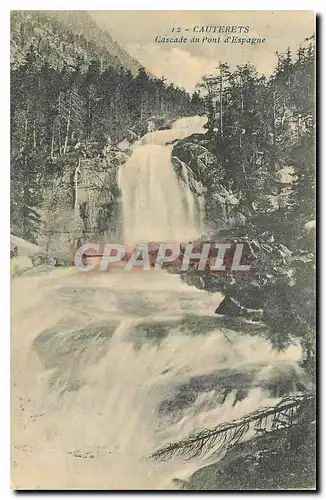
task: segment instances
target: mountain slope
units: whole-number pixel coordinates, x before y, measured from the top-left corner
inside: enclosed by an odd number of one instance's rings
[[[61,69],[66,66],[74,68],[78,65],[82,70],[86,70],[92,58],[97,57],[101,62],[102,69],[112,66],[116,68],[122,67],[136,74],[141,65],[134,59],[113,40],[108,32],[101,30],[88,13],[84,11],[11,11],[11,64],[14,70],[25,63],[28,53],[32,51],[38,57],[40,65],[46,63],[56,69]]]

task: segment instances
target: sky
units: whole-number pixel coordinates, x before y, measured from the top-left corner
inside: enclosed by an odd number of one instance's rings
[[[192,92],[204,74],[213,73],[220,61],[228,63],[231,67],[248,62],[254,64],[259,72],[267,76],[271,74],[277,62],[276,52],[284,52],[288,46],[294,51],[303,43],[305,38],[311,36],[315,30],[315,20],[313,11],[89,11],[100,27],[107,30],[118,43],[122,46],[150,72],[157,77],[165,76],[167,80]],[[216,38],[219,34],[193,33],[194,26],[211,26],[214,25],[249,26],[249,33],[235,35],[239,37],[258,37],[267,39],[265,43],[256,45],[226,44],[191,43],[173,44],[160,44],[155,42],[155,37],[187,36],[188,40],[195,35],[201,38],[205,35]],[[172,27],[181,27],[181,33],[172,33]]]

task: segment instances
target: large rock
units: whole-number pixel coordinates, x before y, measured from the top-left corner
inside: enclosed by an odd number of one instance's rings
[[[10,234],[10,246],[11,258],[14,257],[22,256],[30,258],[38,253],[42,250],[39,246],[13,234]]]
[[[292,429],[279,429],[235,446],[218,462],[200,469],[193,474],[187,482],[176,481],[176,485],[181,489],[190,490],[243,490],[247,491],[254,490],[312,490],[316,488],[316,427],[314,423],[296,426]]]
[[[250,320],[255,321],[261,321],[263,317],[263,309],[252,309],[244,307],[236,300],[230,296],[226,296],[219,305],[215,311],[216,314],[228,315],[229,316],[243,317]]]
[[[209,151],[203,146],[199,144],[191,142],[189,138],[184,140],[178,141],[174,146],[172,152],[172,156],[177,158],[188,165],[198,180],[203,180],[210,177],[213,167],[215,173],[217,160],[214,154]]]

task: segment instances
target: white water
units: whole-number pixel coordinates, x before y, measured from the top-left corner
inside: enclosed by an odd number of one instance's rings
[[[64,269],[37,275],[14,278],[12,285],[12,439],[13,452],[12,483],[15,488],[173,489],[172,478],[186,478],[194,470],[208,462],[200,459],[185,463],[181,459],[162,463],[147,462],[146,458],[159,446],[167,441],[180,439],[196,429],[212,427],[270,402],[271,395],[266,386],[266,380],[289,378],[297,371],[296,362],[300,357],[300,349],[293,347],[282,353],[275,352],[269,343],[260,336],[252,336],[226,328],[213,313],[222,297],[184,285],[178,277],[162,272],[128,272],[116,269],[108,273],[82,273],[75,269]],[[150,154],[146,148],[126,165],[124,175],[137,165],[138,159],[151,157],[151,161],[140,167],[149,173],[151,167],[160,168],[158,150]],[[161,236],[169,229],[179,231],[181,216],[187,220],[186,228],[190,230],[189,213],[177,211],[177,223],[165,215],[158,216],[163,225]],[[248,396],[235,404],[237,388],[248,387]],[[166,197],[161,190],[162,201],[161,210],[170,210],[169,203],[178,199]],[[211,381],[205,388],[193,385],[194,377]],[[226,383],[231,389],[223,404],[218,402]],[[165,148],[161,151],[163,168],[170,170]],[[138,237],[141,229],[141,218],[137,218],[137,232],[131,234]],[[170,183],[175,183],[170,171],[164,174]],[[179,405],[185,395],[191,396],[187,404]],[[127,225],[129,238],[133,227]],[[129,181],[122,181],[125,190]],[[147,185],[145,193],[152,196]],[[147,224],[147,230],[156,227]],[[133,186],[137,192],[142,187]]]
[[[199,116],[179,120],[175,122],[170,130],[165,130],[148,133],[139,141],[135,144],[133,153],[129,160],[120,169],[118,175],[118,183],[122,193],[124,242],[157,241],[174,242],[178,241],[185,242],[200,237],[202,229],[202,215],[199,202],[195,203],[194,196],[189,187],[188,176],[183,183],[177,179],[171,160],[172,145],[166,144],[177,139],[181,139],[193,133],[206,133],[204,126],[208,118]]]

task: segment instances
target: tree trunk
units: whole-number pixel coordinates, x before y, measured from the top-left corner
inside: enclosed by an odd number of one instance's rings
[[[67,121],[66,134],[64,148],[63,153],[65,154],[67,149],[69,134],[71,121],[71,117],[72,99],[72,92],[70,92],[69,107],[68,117]]]
[[[54,145],[55,137],[54,139],[55,133],[55,125],[53,122],[52,131],[51,146],[50,157],[53,162],[54,159]]]
[[[28,111],[26,111],[26,115],[24,127],[24,139],[25,145],[27,145],[28,129]]]
[[[276,101],[275,99],[276,95],[274,91],[273,96],[273,119],[272,126],[273,142],[273,146],[275,150],[276,144]]]
[[[78,203],[78,176],[80,173],[80,158],[78,161],[78,164],[75,170],[74,178],[75,188],[75,194],[74,211],[75,215],[77,218],[79,214]]]
[[[249,203],[249,208],[253,209],[250,186],[249,186],[246,169],[244,159],[243,161],[242,144],[242,117],[244,108],[243,99],[243,94],[241,90],[241,118],[239,134],[239,143],[240,157],[241,167],[243,175],[244,184],[246,191],[246,197]]]
[[[222,141],[223,141],[223,76],[222,65],[220,62],[220,133]]]
[[[37,148],[36,139],[36,123],[34,119],[33,126],[33,142],[34,150],[36,153]]]

